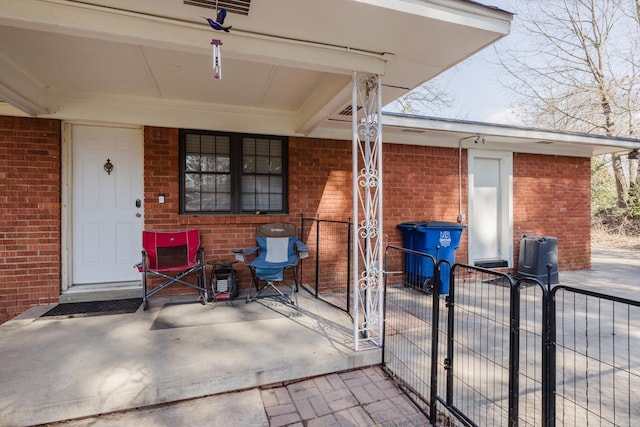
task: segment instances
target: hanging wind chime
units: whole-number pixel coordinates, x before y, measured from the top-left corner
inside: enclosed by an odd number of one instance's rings
[[[222,41],[218,39],[212,39],[210,43],[212,47],[212,64],[214,72],[214,76],[217,80],[222,78],[222,71],[221,64],[222,60],[221,55],[221,51]],[[216,9],[217,13],[215,21],[209,18],[205,18],[210,26],[215,30],[221,30],[228,33],[232,26],[225,27],[223,26],[227,11],[223,8],[218,11],[218,1],[216,1]]]
[[[217,80],[222,78],[221,59],[221,52],[220,48],[222,44],[222,41],[217,39],[212,39],[211,41],[212,49],[212,53],[214,76]]]

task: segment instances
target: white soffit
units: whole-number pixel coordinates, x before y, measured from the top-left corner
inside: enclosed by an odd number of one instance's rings
[[[184,4],[181,0],[3,0],[0,10],[0,39],[10,41],[0,45],[0,97],[33,115],[66,119],[98,120],[105,114],[112,120],[135,124],[187,126],[212,129],[306,135],[349,102],[352,71],[383,75],[383,103],[387,103],[509,33],[510,13],[461,0],[397,0],[393,1],[335,0],[252,0],[247,15],[229,13],[224,24],[233,26],[229,33],[213,31],[202,17],[214,17],[216,10]],[[218,81],[212,78],[210,40],[217,37],[222,41],[223,79]],[[184,118],[184,111],[195,112],[185,124],[175,118]],[[136,105],[139,110],[134,115],[128,114],[127,104]]]

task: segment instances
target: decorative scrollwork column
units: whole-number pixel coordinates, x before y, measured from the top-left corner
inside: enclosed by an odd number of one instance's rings
[[[353,73],[352,111],[353,115],[353,222],[353,252],[352,256],[354,308],[354,332],[355,350],[359,350],[361,340],[378,346],[382,344],[383,286],[383,276],[382,271],[384,250],[383,246],[382,195],[382,158],[381,79],[379,75]]]

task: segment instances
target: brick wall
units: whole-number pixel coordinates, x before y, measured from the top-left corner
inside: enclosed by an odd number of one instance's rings
[[[198,228],[201,232],[208,259],[228,257],[233,247],[251,247],[254,243],[255,227],[259,224],[274,221],[290,221],[300,224],[300,217],[340,220],[348,220],[352,217],[351,178],[351,142],[291,137],[289,141],[289,215],[198,216],[178,215],[178,131],[174,129],[145,128],[145,219],[147,228],[166,229]],[[561,270],[590,268],[590,160],[583,158],[514,154],[514,262],[517,267],[520,238],[524,235],[545,235],[558,237]],[[385,144],[383,149],[384,209],[384,232],[391,244],[402,245],[402,236],[396,225],[401,222],[426,219],[455,222],[458,215],[458,151],[450,148]],[[462,154],[462,213],[467,211],[466,152]],[[461,246],[456,252],[456,260],[467,262],[467,231],[462,233]],[[167,201],[163,206],[157,203],[157,192],[167,193]],[[248,276],[241,276],[244,285],[248,284]]]
[[[0,197],[0,238],[0,324],[36,304],[57,302],[60,292],[60,251],[61,125],[59,121],[25,118],[0,117],[0,178],[4,187]],[[207,259],[229,258],[234,247],[246,248],[254,245],[256,225],[278,221],[300,223],[301,216],[348,221],[352,214],[351,181],[351,142],[291,137],[289,145],[289,215],[179,215],[179,184],[178,129],[147,127],[144,131],[145,228],[160,230],[180,230],[195,228],[200,230]],[[561,270],[590,268],[590,159],[524,154],[514,154],[514,251],[516,266],[521,235],[549,235],[558,237]],[[400,222],[425,219],[455,221],[458,214],[458,149],[384,144],[384,231],[391,244],[402,245],[401,234],[396,225]],[[466,153],[463,151],[463,190],[462,211],[466,213]],[[463,261],[467,258],[467,235],[465,231],[456,258]],[[242,287],[248,286],[249,281],[246,269],[239,267]],[[182,293],[189,288],[177,287],[166,289],[171,293]],[[165,193],[165,204],[158,203],[158,193]]]
[[[590,254],[591,249],[590,228],[590,159],[559,156],[548,156],[514,153],[514,245],[515,265],[517,266],[521,239],[523,235],[534,236],[552,236],[558,238],[559,265],[560,270],[591,269]]]
[[[61,178],[61,123],[56,120],[48,120],[0,116],[0,180],[2,187],[0,194],[0,324],[35,305],[56,302],[60,294],[61,272],[60,241],[61,231],[61,208],[60,204]]]

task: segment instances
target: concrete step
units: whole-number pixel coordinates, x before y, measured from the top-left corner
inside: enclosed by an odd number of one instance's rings
[[[63,303],[101,301],[135,298],[142,298],[142,287],[139,281],[134,282],[100,283],[85,285],[75,285],[65,291],[60,295],[59,302]]]

